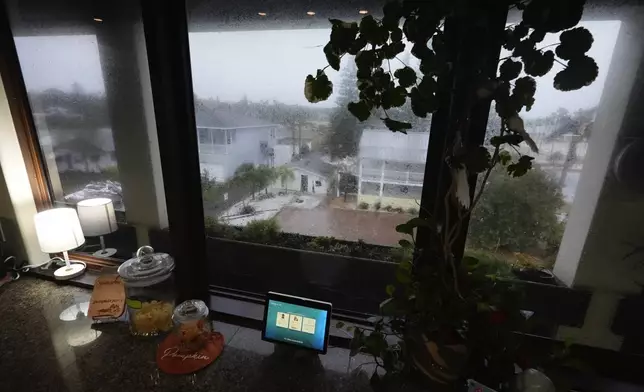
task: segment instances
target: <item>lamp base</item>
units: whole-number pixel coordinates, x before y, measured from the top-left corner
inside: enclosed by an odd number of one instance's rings
[[[102,249],[95,252],[91,255],[98,257],[110,257],[116,254],[117,252],[118,251],[114,248],[105,248],[107,249]]]
[[[79,276],[83,274],[86,268],[85,264],[71,262],[73,263],[68,266],[64,266],[59,268],[54,271],[54,275],[57,280],[67,280]]]

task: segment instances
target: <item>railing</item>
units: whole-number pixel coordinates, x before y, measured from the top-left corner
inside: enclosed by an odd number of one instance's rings
[[[220,154],[223,155],[227,153],[227,147],[226,145],[204,144],[200,144],[202,143],[198,144],[199,152],[200,156],[202,155],[211,154],[216,155]]]
[[[413,184],[422,185],[424,176],[424,173],[410,172],[404,171],[384,170],[384,182],[390,182],[406,184]],[[362,180],[379,182],[381,180],[382,172],[380,169],[362,169]]]

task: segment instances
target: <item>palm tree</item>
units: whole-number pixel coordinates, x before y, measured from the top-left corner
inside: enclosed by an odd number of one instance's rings
[[[288,192],[288,190],[287,186],[289,181],[293,181],[295,179],[295,175],[292,169],[287,166],[283,165],[275,169],[276,171],[277,178],[279,178],[283,187],[286,192]]]
[[[268,186],[274,182],[278,177],[277,172],[275,168],[264,165],[260,165],[255,168],[254,176],[253,177],[258,190],[264,187],[266,195],[268,193]]]

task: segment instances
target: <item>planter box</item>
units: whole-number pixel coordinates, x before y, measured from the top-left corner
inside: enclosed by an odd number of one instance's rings
[[[209,273],[213,284],[245,291],[262,293],[274,291],[331,302],[337,308],[353,311],[374,313],[378,311],[379,304],[386,298],[385,287],[394,280],[395,264],[391,263],[347,256],[250,243],[225,239],[208,237],[207,243],[209,259],[214,260],[209,265]]]

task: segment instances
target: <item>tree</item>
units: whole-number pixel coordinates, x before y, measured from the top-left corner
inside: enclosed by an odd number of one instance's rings
[[[506,174],[502,168],[496,168],[491,173],[484,193],[472,213],[468,238],[470,247],[487,249],[507,249],[513,251],[522,251],[538,249],[552,253],[559,245],[565,224],[558,218],[558,213],[565,204],[561,190],[556,181],[541,169],[536,167],[521,177],[513,178]]]
[[[276,171],[277,178],[279,178],[281,183],[284,188],[285,191],[288,192],[288,183],[289,181],[293,181],[295,179],[295,175],[292,169],[287,166],[283,165],[275,169]]]
[[[253,177],[255,180],[255,184],[258,190],[264,188],[266,194],[268,194],[268,186],[272,184],[278,177],[277,172],[275,168],[264,165],[260,165],[255,168],[255,172]]]
[[[251,188],[252,198],[254,201],[255,197],[255,193],[264,188],[267,194],[268,192],[267,188],[277,177],[275,169],[265,165],[260,165],[256,166],[252,163],[245,163],[236,168],[232,182],[242,186],[246,186]]]
[[[238,186],[251,188],[252,195],[252,199],[255,200],[254,175],[254,164],[250,163],[244,163],[237,167],[231,180],[231,184],[232,183]]]
[[[330,130],[325,143],[327,151],[333,159],[337,159],[356,155],[362,131],[362,127],[357,119],[347,109],[347,105],[358,100],[358,94],[356,68],[353,62],[349,61],[347,67],[342,70],[337,101],[336,99],[337,106],[331,114],[330,123]]]

